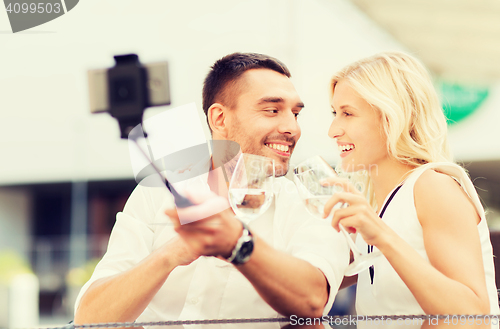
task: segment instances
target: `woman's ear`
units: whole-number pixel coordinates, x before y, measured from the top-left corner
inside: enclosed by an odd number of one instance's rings
[[[228,109],[223,105],[219,103],[215,103],[210,106],[207,112],[208,122],[213,134],[220,137],[227,138],[226,112]]]

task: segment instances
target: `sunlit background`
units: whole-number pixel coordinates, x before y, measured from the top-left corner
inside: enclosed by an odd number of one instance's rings
[[[146,110],[148,118],[174,107],[195,102],[207,137],[208,132],[201,106],[202,81],[214,61],[231,52],[258,52],[277,57],[290,68],[293,81],[306,106],[299,119],[303,135],[292,158],[294,164],[312,155],[320,155],[333,165],[338,160],[335,147],[327,135],[331,117],[328,95],[329,79],[334,72],[352,61],[386,50],[400,50],[409,52],[423,61],[432,73],[449,121],[450,140],[456,159],[468,169],[487,210],[488,222],[492,232],[500,227],[500,2],[492,0],[212,0],[174,1],[168,0],[85,0],[60,18],[29,30],[12,35],[6,11],[0,9],[0,209],[0,327],[29,327],[67,323],[71,320],[75,295],[91,274],[96,260],[102,256],[117,212],[121,210],[135,184],[126,141],[120,140],[117,122],[106,114],[90,115],[89,110],[86,70],[113,66],[113,54],[138,53],[142,62],[168,60],[170,67],[172,106]],[[336,304],[335,314],[352,313],[352,295],[344,291]]]

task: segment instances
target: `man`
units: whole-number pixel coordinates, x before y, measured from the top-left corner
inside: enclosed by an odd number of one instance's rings
[[[249,223],[248,227],[235,218],[231,209],[180,226],[179,216],[187,218],[194,213],[201,214],[206,207],[225,209],[225,199],[208,194],[190,195],[196,206],[175,210],[171,195],[161,188],[147,188],[139,186],[132,194],[123,212],[118,214],[107,252],[91,279],[84,287],[77,300],[75,323],[234,318],[275,317],[279,315],[320,316],[330,309],[348,263],[348,248],[343,238],[326,222],[312,217],[307,213],[290,181],[283,177],[275,179],[278,190],[272,205],[263,215]],[[300,136],[297,117],[304,106],[289,79],[290,73],[282,63],[266,55],[234,53],[216,62],[205,80],[203,95],[203,106],[214,140],[229,140],[239,143],[242,152],[265,156],[275,160],[277,177],[288,172],[289,159]],[[220,194],[228,187],[220,176],[210,172],[204,179],[211,189]],[[170,220],[175,223],[175,227],[154,224]]]

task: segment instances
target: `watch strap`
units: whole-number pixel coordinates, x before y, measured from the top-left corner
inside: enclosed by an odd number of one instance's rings
[[[253,250],[253,237],[248,227],[245,223],[241,222],[243,227],[242,235],[240,237],[237,241],[235,246],[232,252],[227,261],[235,265],[240,265],[246,263],[250,257]]]

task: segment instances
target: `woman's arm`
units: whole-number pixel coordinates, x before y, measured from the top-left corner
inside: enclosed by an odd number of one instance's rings
[[[362,235],[364,240],[371,245],[375,245],[384,255],[408,287],[426,314],[489,314],[489,303],[486,287],[483,263],[477,225],[479,217],[469,198],[451,177],[431,171],[423,173],[417,182],[414,190],[417,215],[422,225],[424,242],[430,263],[420,256],[415,250],[380,219],[370,207],[363,196],[351,187],[347,189],[351,193],[339,193],[332,198],[325,208],[325,212],[330,210],[337,202],[347,202],[351,206],[336,211],[331,224],[338,229],[339,220],[346,227],[352,228]]]
[[[426,313],[443,314],[453,312],[457,314],[488,314],[490,309],[486,287],[483,260],[479,236],[477,228],[480,218],[470,199],[458,184],[450,176],[438,173],[432,170],[428,170],[417,180],[414,190],[415,204],[418,217],[423,229],[424,244],[431,265],[421,270],[426,279],[419,278],[404,266],[399,265],[396,256],[393,266],[412,292],[422,308]]]

